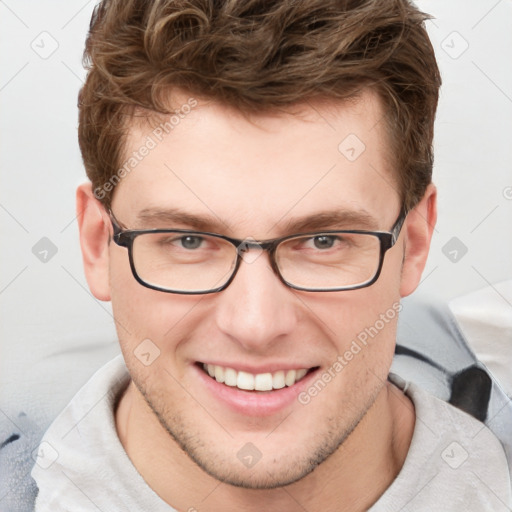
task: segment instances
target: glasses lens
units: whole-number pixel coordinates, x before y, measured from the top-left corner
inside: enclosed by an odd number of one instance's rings
[[[222,238],[190,232],[168,232],[164,233],[148,233],[137,236],[134,240],[132,251],[135,270],[139,278],[147,284],[155,287],[172,291],[194,292],[198,293],[213,290],[225,284],[230,277],[236,264],[236,248],[231,244]]]
[[[325,290],[362,285],[372,280],[377,273],[380,261],[380,241],[377,236],[369,234],[337,233],[315,233],[314,236],[304,236],[288,239],[279,245],[276,251],[276,263],[284,280],[293,286],[306,289],[320,289]]]

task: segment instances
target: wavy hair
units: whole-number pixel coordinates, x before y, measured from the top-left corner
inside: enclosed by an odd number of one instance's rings
[[[193,95],[214,100],[247,113],[270,111],[315,99],[344,100],[356,96],[367,86],[375,90],[383,105],[393,164],[405,208],[410,209],[420,200],[431,180],[433,161],[432,145],[434,120],[441,80],[433,49],[425,28],[428,17],[407,0],[102,0],[94,10],[84,53],[84,64],[89,71],[79,95],[79,143],[86,171],[95,188],[109,181],[118,171],[123,159],[124,146],[130,122],[138,110],[167,115],[173,90],[184,90]],[[101,199],[106,208],[110,206],[113,189]]]

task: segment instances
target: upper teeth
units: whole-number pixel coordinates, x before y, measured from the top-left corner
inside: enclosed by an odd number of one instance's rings
[[[304,369],[281,370],[271,373],[252,374],[244,371],[237,371],[231,368],[208,364],[203,364],[203,367],[208,374],[218,382],[244,390],[268,391],[274,389],[280,389],[286,386],[290,386],[304,377],[308,370]]]

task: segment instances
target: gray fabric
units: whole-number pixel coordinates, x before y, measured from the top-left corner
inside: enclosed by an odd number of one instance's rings
[[[36,504],[36,511],[54,512],[65,511],[114,511],[128,510],[132,512],[170,512],[174,510],[160,500],[135,469],[122,446],[116,432],[113,411],[116,399],[129,382],[129,376],[121,354],[100,369],[57,418],[45,435],[42,442],[47,448],[48,458],[38,460],[31,472],[39,487],[39,494]]]
[[[380,499],[368,512],[430,512],[434,510],[456,512],[509,512],[512,508],[512,489],[507,460],[502,446],[492,432],[481,423],[443,401],[436,398],[412,383],[408,383],[399,376],[391,374],[390,379],[410,397],[415,405],[416,421],[413,437],[405,463],[396,479]]]
[[[397,343],[426,356],[444,369],[437,368],[430,364],[413,357],[402,355],[395,355],[391,371],[397,373],[407,380],[413,382],[433,395],[446,401],[450,399],[453,378],[459,371],[472,366],[483,368],[492,377],[490,398],[487,405],[485,423],[500,440],[505,449],[511,470],[512,479],[512,402],[501,387],[499,383],[477,359],[464,338],[453,315],[446,306],[439,305],[434,307],[432,301],[407,298],[402,301],[403,310],[401,311],[398,324]],[[468,392],[475,393],[474,389],[468,388]]]
[[[50,457],[39,459],[31,473],[40,488],[35,512],[116,510],[172,512],[172,508],[165,504],[147,485],[135,469],[124,451],[116,433],[113,412],[116,398],[128,383],[129,377],[123,359],[119,355],[98,372],[54,422],[41,442]],[[434,509],[466,512],[488,510],[498,512],[510,510],[512,498],[506,458],[501,444],[489,429],[475,419],[413,385],[408,385],[398,377],[392,376],[392,380],[403,389],[415,404],[417,419],[411,446],[402,471],[380,500],[371,508],[371,512],[398,511],[430,511]]]
[[[33,455],[37,448],[43,433],[37,426],[25,413],[13,414],[11,419],[3,412],[0,424],[0,512],[29,512],[33,510],[33,501],[38,489],[30,474],[31,469],[34,462]]]

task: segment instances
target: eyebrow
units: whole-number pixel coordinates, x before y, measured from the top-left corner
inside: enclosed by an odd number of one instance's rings
[[[227,226],[220,219],[212,215],[207,215],[203,214],[199,215],[184,211],[176,208],[166,209],[158,209],[148,208],[142,210],[137,216],[137,221],[141,226],[161,227],[161,225],[172,225],[173,227],[177,225],[183,225],[198,231],[206,231],[215,232],[225,230]]]
[[[377,219],[365,210],[358,210],[336,209],[338,210],[321,211],[306,216],[279,222],[275,225],[283,235],[305,232],[341,229],[354,229],[377,230],[379,225]],[[225,232],[228,225],[215,216],[206,214],[199,215],[176,208],[164,209],[147,208],[137,214],[137,223],[144,228],[160,228],[182,226],[200,231],[219,233]]]
[[[295,233],[333,229],[357,229],[376,230],[378,227],[378,220],[364,210],[358,211],[341,209],[332,211],[323,211],[304,217],[295,219],[291,219],[285,224],[287,232],[295,232]]]

